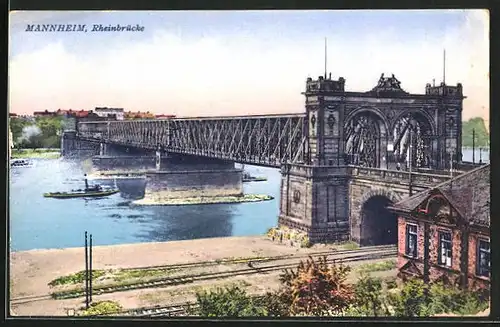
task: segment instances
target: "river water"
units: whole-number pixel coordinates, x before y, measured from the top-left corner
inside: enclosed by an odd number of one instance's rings
[[[276,198],[271,201],[252,203],[180,206],[131,206],[127,194],[116,194],[109,197],[96,199],[61,199],[43,198],[42,193],[52,191],[64,191],[83,187],[83,169],[81,163],[55,159],[34,159],[35,165],[31,168],[11,168],[9,211],[10,209],[10,227],[11,251],[37,249],[78,247],[83,245],[83,235],[85,230],[93,234],[94,245],[110,245],[131,243],[192,239],[214,237],[262,235],[267,229],[276,225],[279,209],[280,173],[278,169],[259,167],[245,166],[245,170],[256,176],[265,176],[269,179],[264,182],[244,183],[244,193],[267,194]],[[464,150],[463,161],[472,161],[472,150]],[[488,153],[483,151],[482,160],[487,163]],[[475,160],[480,160],[477,152]]]

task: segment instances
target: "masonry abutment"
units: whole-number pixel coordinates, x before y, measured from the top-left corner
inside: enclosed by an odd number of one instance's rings
[[[94,142],[81,139],[77,137],[77,133],[73,131],[67,131],[62,133],[61,140],[62,156],[65,158],[89,158],[95,155],[99,154],[100,148],[99,143]]]

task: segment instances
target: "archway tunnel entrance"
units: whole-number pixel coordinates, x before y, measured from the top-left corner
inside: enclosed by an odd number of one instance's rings
[[[361,225],[360,246],[371,246],[392,244],[396,244],[398,236],[397,231],[398,226],[397,215],[389,210],[388,207],[394,203],[391,200],[384,196],[373,196],[364,203],[361,210]]]

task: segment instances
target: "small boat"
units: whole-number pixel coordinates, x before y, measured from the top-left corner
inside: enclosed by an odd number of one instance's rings
[[[242,181],[245,182],[252,182],[267,181],[267,179],[268,178],[264,177],[251,176],[248,172],[244,172],[242,177]]]
[[[33,164],[30,160],[24,159],[12,159],[10,163],[10,166],[13,167],[21,167],[28,168],[33,166]]]
[[[73,190],[69,192],[51,192],[42,194],[44,197],[59,198],[67,198],[88,197],[102,197],[112,195],[117,193],[120,191],[117,189],[103,189],[99,187],[93,187],[88,189],[78,190]]]

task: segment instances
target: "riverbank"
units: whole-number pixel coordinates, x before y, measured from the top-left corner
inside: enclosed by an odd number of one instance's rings
[[[19,149],[12,149],[11,156],[11,158],[16,159],[21,159],[19,158],[27,159],[31,158],[33,159],[37,158],[48,159],[56,159],[60,157],[61,155],[59,150],[55,149],[23,149],[17,150]]]
[[[189,205],[216,204],[230,204],[243,203],[254,202],[269,201],[274,199],[273,197],[268,195],[252,194],[247,194],[242,196],[232,196],[210,197],[196,197],[164,199],[148,198],[139,199],[132,202],[133,205],[158,206],[166,206]]]
[[[113,269],[147,267],[162,265],[219,260],[233,258],[266,257],[289,254],[313,252],[314,248],[304,249],[294,248],[273,242],[264,236],[254,236],[252,237],[229,237],[163,242],[140,243],[93,247],[93,269]],[[78,272],[84,269],[84,247],[79,248],[47,249],[11,252],[10,257],[11,298],[48,294],[51,290],[47,284],[56,278]]]
[[[228,271],[235,269],[247,268],[246,260],[287,255],[307,255],[315,252],[336,249],[342,249],[342,245],[316,245],[310,248],[296,248],[273,242],[264,236],[255,236],[251,237],[229,237],[153,243],[144,243],[108,246],[94,246],[93,251],[93,270],[114,270],[212,261],[221,262],[217,265],[197,268],[186,268],[186,271],[177,271],[178,275]],[[84,247],[75,248],[11,252],[10,257],[10,299],[45,296],[54,291],[48,284],[55,279],[82,271],[84,267]],[[126,309],[156,305],[163,305],[194,300],[196,291],[217,286],[226,286],[230,284],[239,284],[247,289],[249,293],[260,293],[274,289],[280,285],[278,271],[252,275],[243,275],[171,286],[125,291],[99,295],[94,295],[94,301],[111,300],[116,301]],[[65,316],[68,309],[79,309],[82,305],[82,298],[59,300],[43,299],[11,304],[11,310],[17,315],[52,315]],[[375,272],[382,277],[394,276],[396,271],[392,270]],[[238,264],[226,265],[223,261],[232,260],[242,261]],[[351,277],[353,282],[357,277],[355,270]],[[349,264],[355,266],[361,262]]]

